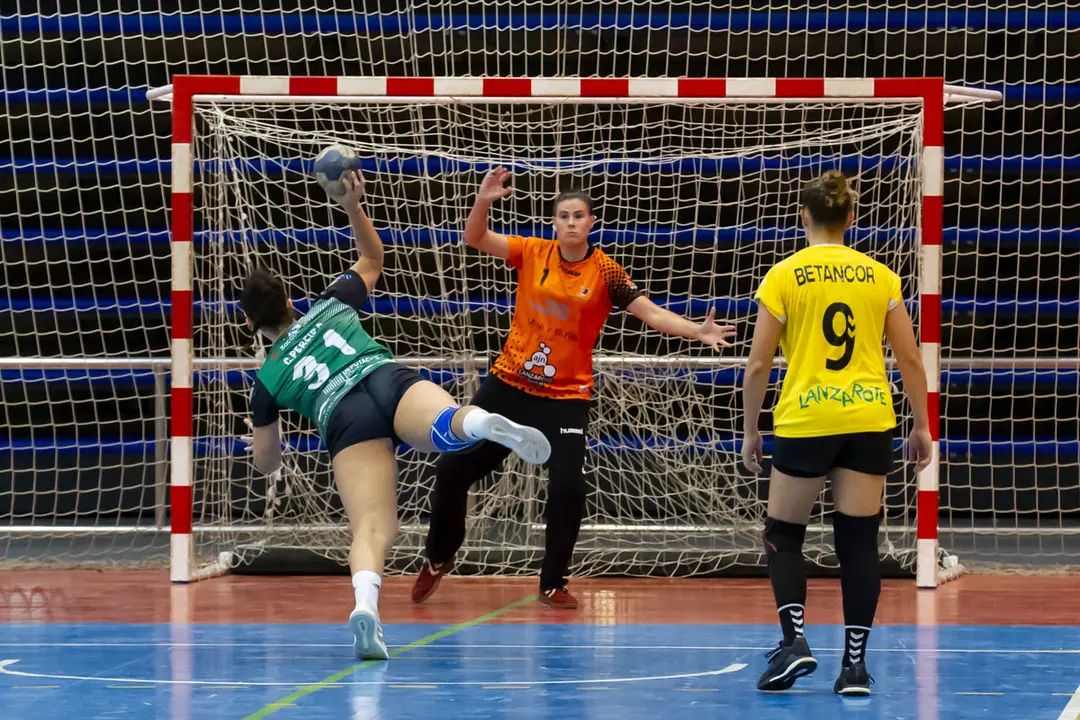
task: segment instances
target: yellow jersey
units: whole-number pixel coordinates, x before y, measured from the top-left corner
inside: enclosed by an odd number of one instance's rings
[[[886,313],[902,301],[900,277],[885,265],[856,250],[842,245],[816,245],[806,248],[779,262],[767,273],[754,297],[785,326],[779,343],[788,365],[774,416],[775,435],[782,437],[808,437],[889,430],[897,425],[884,359],[883,340]]]

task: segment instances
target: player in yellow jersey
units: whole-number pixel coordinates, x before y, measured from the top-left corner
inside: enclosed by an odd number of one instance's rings
[[[891,269],[844,244],[844,232],[853,224],[856,195],[843,174],[831,170],[803,187],[801,215],[809,246],[773,266],[756,294],[759,310],[743,386],[745,415],[742,461],[751,472],[761,472],[763,457],[758,419],[778,343],[789,363],[774,415],[775,438],[764,541],[769,573],[784,637],[758,682],[759,690],[785,690],[817,666],[803,634],[806,585],[802,548],[811,510],[829,479],[835,508],[832,518],[837,556],[841,567],[845,638],[844,656],[834,692],[844,695],[869,695],[871,681],[865,665],[865,651],[881,588],[878,537],[884,478],[893,468],[893,435],[897,423],[884,361],[883,336],[891,343],[913,411],[915,424],[909,440],[909,457],[920,471],[928,465],[932,446],[928,426],[926,377],[911,321],[903,302],[900,278]]]

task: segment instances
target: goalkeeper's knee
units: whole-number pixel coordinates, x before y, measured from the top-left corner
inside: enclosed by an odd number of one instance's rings
[[[452,419],[461,406],[454,405],[445,408],[438,414],[430,429],[430,438],[433,445],[438,452],[453,452],[465,449],[475,444],[478,440],[472,439],[461,439],[452,431]]]

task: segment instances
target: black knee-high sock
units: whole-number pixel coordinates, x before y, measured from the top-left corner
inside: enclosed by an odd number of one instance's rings
[[[552,460],[549,466],[550,477],[546,511],[547,525],[545,543],[545,555],[542,565],[540,579],[540,588],[542,592],[561,588],[565,586],[586,503],[586,488],[582,470],[584,446],[575,461],[566,457],[575,453],[567,453],[558,442],[552,442]]]
[[[798,636],[802,636],[805,619],[806,577],[802,550],[807,526],[789,523],[767,516],[763,535],[770,578],[783,632],[785,645],[790,645]]]
[[[446,562],[454,556],[464,540],[469,488],[501,463],[509,453],[509,449],[495,443],[484,442],[466,452],[440,455],[436,463],[436,478],[431,501],[431,516],[425,546],[428,561],[436,565]]]
[[[869,517],[854,517],[835,512],[833,517],[836,551],[840,563],[845,629],[844,665],[865,661],[865,652],[869,635],[875,616],[881,588],[880,558],[877,539],[880,520],[879,514]]]

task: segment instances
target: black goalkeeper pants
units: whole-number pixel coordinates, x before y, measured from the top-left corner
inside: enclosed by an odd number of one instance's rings
[[[540,591],[561,588],[565,585],[585,506],[586,490],[583,473],[589,402],[584,400],[559,400],[535,396],[515,388],[489,374],[470,403],[519,423],[537,428],[543,432],[551,444],[551,454],[547,464],[549,479],[546,509],[546,550],[540,577]],[[429,530],[426,542],[426,556],[435,565],[449,560],[459,549],[464,539],[468,492],[470,487],[500,466],[511,450],[495,443],[483,441],[461,452],[442,454],[436,464],[436,477]]]

